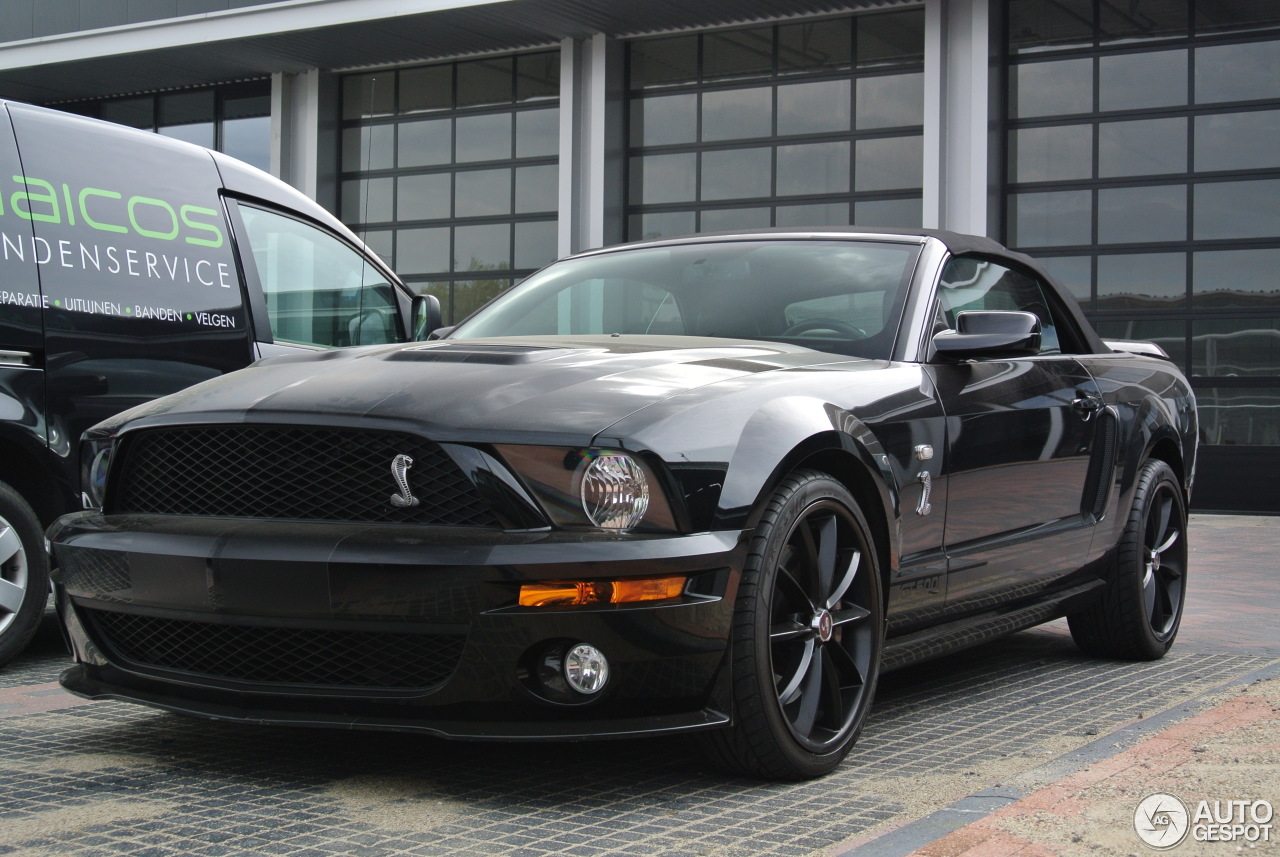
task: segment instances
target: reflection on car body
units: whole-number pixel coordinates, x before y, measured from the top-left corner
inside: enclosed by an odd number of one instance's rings
[[[103,423],[85,436],[85,459],[104,463],[91,488],[100,507],[65,518],[49,532],[59,568],[58,605],[79,662],[62,679],[71,691],[225,719],[407,730],[482,739],[560,739],[697,731],[712,760],[734,772],[789,780],[821,775],[841,762],[863,727],[879,673],[1066,615],[1079,646],[1098,656],[1160,658],[1176,637],[1186,579],[1186,507],[1197,453],[1195,402],[1185,380],[1167,360],[1104,346],[1068,297],[1032,262],[984,239],[947,233],[841,230],[808,233],[782,230],[664,240],[587,253],[547,267],[438,340],[269,359]]]

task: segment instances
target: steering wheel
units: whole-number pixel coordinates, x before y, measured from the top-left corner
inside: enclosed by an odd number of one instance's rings
[[[786,336],[798,336],[804,333],[817,330],[830,330],[854,339],[865,338],[866,335],[864,331],[849,324],[835,319],[823,317],[814,317],[799,322],[786,329],[781,335]]]

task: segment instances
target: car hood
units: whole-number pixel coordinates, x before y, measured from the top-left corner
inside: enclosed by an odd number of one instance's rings
[[[320,352],[263,359],[249,367],[127,412],[99,427],[112,432],[131,421],[140,424],[208,422],[291,422],[305,424],[356,420],[389,428],[410,426],[439,440],[498,440],[517,433],[533,442],[583,442],[624,417],[672,396],[703,388],[713,398],[715,384],[747,375],[862,360],[784,344],[686,337],[595,336],[589,337],[532,337],[431,342]]]

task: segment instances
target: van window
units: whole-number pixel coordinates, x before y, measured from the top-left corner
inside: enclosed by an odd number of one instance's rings
[[[322,346],[381,345],[402,340],[395,290],[375,265],[342,241],[321,229],[282,214],[241,204],[239,209],[266,301],[273,336],[277,341]]]

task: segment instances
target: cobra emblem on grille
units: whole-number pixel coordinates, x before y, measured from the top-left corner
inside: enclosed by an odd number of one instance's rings
[[[408,481],[407,475],[414,462],[412,457],[404,454],[398,454],[393,459],[391,465],[392,474],[400,491],[390,496],[391,505],[399,508],[414,507],[419,505],[419,501],[412,493]]]

